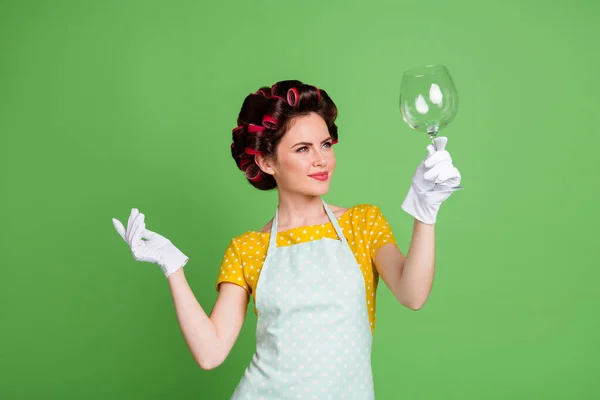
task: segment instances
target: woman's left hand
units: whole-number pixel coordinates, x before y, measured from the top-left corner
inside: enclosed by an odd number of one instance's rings
[[[452,159],[449,153],[445,148],[448,140],[447,137],[439,137],[435,139],[435,148],[430,143],[427,147],[428,155],[421,163],[418,167],[413,177],[409,191],[402,205],[403,209],[417,219],[428,224],[435,224],[440,205],[453,193],[450,191],[440,191],[432,190],[438,185],[459,186],[461,179],[460,171],[452,164]]]

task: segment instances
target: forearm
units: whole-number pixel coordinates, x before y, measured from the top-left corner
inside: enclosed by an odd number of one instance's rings
[[[169,283],[180,328],[187,344],[195,360],[202,369],[211,369],[217,366],[222,362],[221,348],[215,326],[208,315],[202,308],[195,297],[184,275],[184,268],[181,268],[168,277]]]
[[[414,310],[419,309],[424,305],[430,293],[434,276],[435,254],[435,236],[434,225],[427,224],[415,219],[410,246],[403,267],[398,287],[399,299],[401,303]]]

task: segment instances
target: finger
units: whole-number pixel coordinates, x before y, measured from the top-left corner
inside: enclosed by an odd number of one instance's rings
[[[139,240],[145,228],[145,223],[144,221],[145,217],[143,213],[140,213],[136,218],[134,222],[133,228],[129,234],[129,238],[130,242],[135,240]]]
[[[128,231],[127,235],[129,240],[133,240],[134,238],[134,234],[133,236],[134,231],[139,224],[139,221],[143,221],[143,214],[138,211],[140,210],[137,210],[137,214],[132,221],[131,227],[128,227]]]
[[[438,151],[442,151],[446,149],[445,148],[447,144],[448,138],[443,136],[439,137],[436,137],[435,142],[435,146]]]
[[[448,179],[444,181],[444,184],[450,186],[459,186],[460,182],[460,178],[458,177],[454,177],[449,179]]]
[[[127,230],[129,230],[132,228],[135,217],[139,214],[139,210],[136,208],[132,208],[127,224]]]
[[[112,220],[114,226],[116,230],[123,239],[124,240],[126,241],[126,237],[125,234],[126,232],[124,227],[120,221],[114,218]]]
[[[460,180],[460,173],[457,168],[453,167],[451,168],[443,171],[439,174],[437,178],[439,182],[451,183],[455,183]]]
[[[441,181],[437,181],[434,183],[446,186],[454,187],[455,186],[459,186],[460,182],[460,178],[456,177]]]
[[[451,156],[450,155],[447,151],[443,150],[444,151],[438,151],[436,152],[428,158],[425,162],[425,167],[430,168],[437,164],[438,163],[444,161],[452,162]]]
[[[435,152],[436,151],[433,145],[431,144],[430,143],[427,147],[428,155],[429,156],[433,155]]]
[[[452,164],[446,161],[444,161],[437,164],[429,170],[424,174],[424,178],[427,180],[437,180],[439,175],[452,169]]]
[[[145,228],[141,226],[137,225],[136,225],[130,239],[130,246],[133,248],[134,245],[139,243],[141,240],[141,234]]]
[[[134,235],[136,230],[139,226],[140,217],[142,214],[138,212],[136,215],[132,220],[130,225],[128,226],[126,235],[129,243],[134,239]]]

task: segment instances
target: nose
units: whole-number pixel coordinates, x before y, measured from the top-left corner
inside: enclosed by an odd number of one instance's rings
[[[323,151],[319,151],[315,152],[315,157],[313,161],[313,166],[318,167],[323,167],[327,165],[327,160]]]

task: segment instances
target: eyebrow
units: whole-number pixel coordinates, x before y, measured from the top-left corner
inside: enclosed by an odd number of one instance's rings
[[[313,144],[309,142],[300,142],[295,144],[291,147],[293,148],[300,145],[305,146],[310,146]],[[321,142],[321,144],[322,144],[330,140],[332,140],[332,137],[330,136]]]

